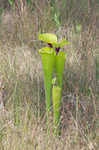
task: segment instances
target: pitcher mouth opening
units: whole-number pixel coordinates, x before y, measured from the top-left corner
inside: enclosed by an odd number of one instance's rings
[[[53,48],[53,45],[50,43],[48,43],[48,46],[51,48]]]
[[[60,47],[56,47],[55,49],[56,53],[56,55],[59,53],[60,49]],[[53,48],[53,45],[50,43],[48,43],[48,46],[51,48]]]
[[[60,49],[60,47],[56,47],[58,48],[55,48],[56,54],[57,55],[59,53]]]

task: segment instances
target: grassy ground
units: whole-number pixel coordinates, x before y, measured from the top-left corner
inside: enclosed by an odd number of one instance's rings
[[[99,94],[98,90],[99,84],[99,73],[98,69],[99,65],[98,54],[98,50],[97,39],[93,39],[93,29],[90,34],[87,29],[85,32],[75,33],[72,27],[67,26],[67,29],[65,25],[56,30],[55,26],[48,17],[42,16],[43,21],[38,22],[37,12],[35,12],[35,15],[29,13],[28,9],[22,16],[18,16],[13,12],[4,12],[1,17],[0,32],[2,39],[0,39],[0,81],[3,86],[5,109],[0,111],[0,150],[67,150],[97,150],[99,145]],[[37,51],[41,45],[37,39],[37,34],[39,30],[40,24],[45,32],[56,32],[59,37],[65,35],[71,43],[63,49],[67,52],[67,57],[65,65],[65,69],[63,77],[63,89],[61,107],[61,134],[58,138],[52,135],[52,124],[50,124],[50,132],[46,131],[45,120],[46,116],[45,109],[45,102],[43,82],[43,77],[40,57]],[[46,25],[46,21],[48,22]],[[1,88],[0,92],[2,92]]]

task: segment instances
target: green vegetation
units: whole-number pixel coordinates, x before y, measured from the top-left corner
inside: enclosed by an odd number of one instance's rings
[[[51,105],[50,107],[51,101],[51,89],[52,79],[53,71],[55,71],[57,83],[57,85],[55,88],[53,85],[53,97],[52,95],[53,101],[53,105],[57,104],[55,105],[57,106],[53,106],[53,112],[54,116],[53,118],[54,122],[54,126],[58,124],[59,124],[59,111],[61,95],[62,81],[62,77],[64,69],[65,57],[65,53],[61,51],[60,52],[60,48],[69,42],[64,39],[63,39],[59,42],[57,42],[57,36],[55,34],[47,33],[42,33],[44,34],[39,33],[38,35],[38,39],[42,41],[47,42],[47,43],[49,47],[43,47],[43,48],[39,50],[40,55],[41,54],[43,70],[44,74],[44,80],[45,90],[46,104],[47,120],[47,126],[49,126],[49,117],[48,117],[49,112]],[[58,94],[55,92],[59,92]]]
[[[52,91],[52,95],[53,109],[53,118],[54,132],[55,135],[59,135],[60,133],[59,127],[60,123],[59,125],[60,117],[60,111],[61,97],[61,88],[57,86],[53,85]]]
[[[49,48],[48,50],[48,46],[46,50],[46,48],[47,47],[44,48],[41,50],[40,51],[41,56],[42,60],[43,71],[44,73],[44,78],[45,92],[46,107],[47,119],[47,123],[49,119],[48,118],[49,111],[51,106],[50,107],[51,101],[50,103],[51,99],[51,88],[52,78],[52,74],[53,72],[55,59],[54,58],[54,53],[53,49]]]

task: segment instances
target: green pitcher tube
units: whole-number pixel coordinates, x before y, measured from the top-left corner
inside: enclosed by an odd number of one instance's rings
[[[66,55],[63,51],[61,51],[56,55],[55,62],[55,70],[58,84],[59,87],[62,87],[62,79],[64,68],[65,61]]]
[[[41,58],[43,71],[44,77],[44,81],[45,95],[46,110],[47,115],[46,113],[47,117],[47,123],[48,121],[48,116],[50,108],[51,98],[51,91],[52,77],[53,70],[55,61],[54,50],[50,48],[46,47],[39,50],[40,55],[41,53]]]
[[[60,109],[61,95],[61,88],[57,86],[53,86],[52,91],[52,96],[53,110],[53,124],[55,129],[56,127],[56,131],[58,134],[59,130],[59,125],[60,113]]]

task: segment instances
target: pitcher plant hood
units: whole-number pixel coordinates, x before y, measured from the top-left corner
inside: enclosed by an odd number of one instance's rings
[[[69,44],[69,42],[64,38],[63,38],[59,41],[57,40],[57,36],[55,34],[51,33],[38,33],[38,39],[42,41],[47,43],[49,48],[53,48],[55,51],[57,55],[60,50],[64,45]]]

